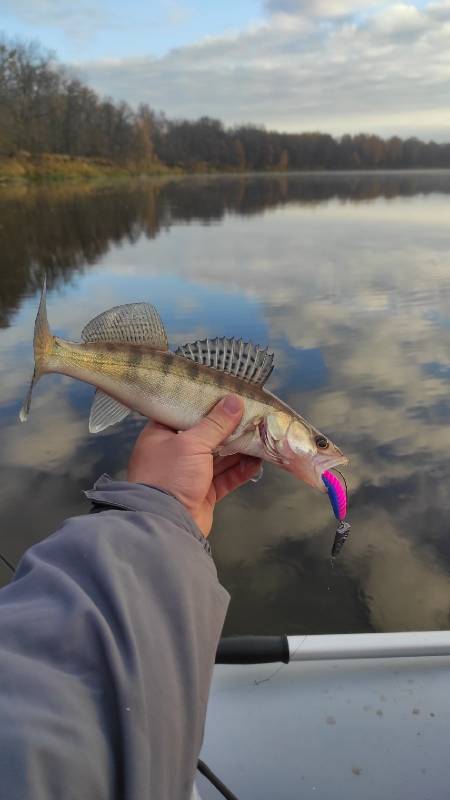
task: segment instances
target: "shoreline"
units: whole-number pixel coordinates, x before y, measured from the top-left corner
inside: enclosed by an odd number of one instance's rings
[[[139,165],[120,165],[104,159],[73,157],[65,155],[54,155],[44,154],[37,156],[21,154],[15,157],[0,156],[0,186],[22,183],[34,185],[47,182],[51,183],[106,180],[115,180],[148,178],[205,177],[223,176],[234,177],[276,175],[282,176],[295,175],[370,174],[394,173],[401,174],[422,172],[433,173],[449,171],[444,168],[419,167],[390,169],[385,167],[377,168],[362,168],[354,170],[342,169],[290,170],[221,170],[217,169],[201,170],[192,170],[180,167],[172,167],[156,162]]]
[[[11,157],[0,156],[0,185],[23,182],[33,184],[44,182],[61,182],[82,180],[121,179],[144,177],[170,177],[185,174],[183,170],[176,168],[171,168],[156,162],[145,165],[120,165],[104,159],[73,157],[65,155],[54,155],[44,154],[37,156],[32,156],[27,153]]]

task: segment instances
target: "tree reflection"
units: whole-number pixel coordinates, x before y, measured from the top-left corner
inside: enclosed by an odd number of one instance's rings
[[[23,298],[39,289],[45,272],[50,286],[59,281],[69,281],[74,272],[82,272],[108,252],[110,246],[125,241],[134,242],[141,236],[156,237],[160,231],[180,222],[201,221],[209,224],[221,220],[226,214],[255,215],[267,209],[294,203],[310,206],[337,199],[343,202],[361,202],[379,197],[390,198],[435,192],[450,193],[450,172],[424,173],[337,173],[329,174],[217,177],[126,182],[100,187],[94,184],[32,187],[26,186],[3,187],[0,192],[0,250],[2,254],[0,288],[0,327],[8,327],[12,313],[17,311]]]

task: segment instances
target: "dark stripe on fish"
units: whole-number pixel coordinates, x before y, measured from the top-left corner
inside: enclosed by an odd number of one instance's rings
[[[161,351],[144,344],[135,345],[126,343],[104,342],[89,342],[81,344],[73,344],[71,348],[78,350],[82,361],[82,352],[99,352],[101,358],[106,354],[118,364],[122,364],[127,368],[132,360],[138,369],[157,370],[163,375],[179,376],[223,389],[227,392],[239,394],[245,398],[260,402],[276,410],[293,415],[297,419],[302,419],[298,413],[269,392],[256,384],[250,383],[240,378],[221,371],[217,369],[196,363],[191,360],[167,351]]]

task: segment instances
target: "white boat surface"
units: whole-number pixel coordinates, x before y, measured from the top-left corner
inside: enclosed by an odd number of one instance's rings
[[[226,640],[218,659],[230,661],[263,659],[265,650],[271,663],[217,663],[214,671],[201,758],[240,800],[362,800],[448,800],[450,793],[450,631],[380,633],[316,636],[272,637],[272,645],[266,637],[239,637]],[[202,800],[219,800],[222,795],[202,776],[198,776],[197,785]]]

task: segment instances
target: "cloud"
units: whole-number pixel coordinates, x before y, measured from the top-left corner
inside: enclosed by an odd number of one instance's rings
[[[97,61],[78,65],[84,77],[101,93],[125,99],[134,105],[143,99],[156,109],[164,109],[170,117],[197,117],[205,114],[223,119],[228,125],[251,121],[284,130],[322,129],[338,135],[348,131],[370,130],[385,135],[397,134],[448,139],[448,100],[450,89],[450,24],[448,3],[435,3],[418,10],[413,4],[375,5],[367,15],[338,17],[338,11],[362,9],[364,5],[346,2],[305,4],[273,0],[270,10],[298,10],[302,13],[277,13],[237,34],[204,39],[196,44],[175,49],[161,58],[143,57]],[[335,15],[333,24],[322,24],[321,9]]]
[[[366,7],[370,7],[376,5],[373,0],[266,0],[265,5],[266,9],[271,13],[301,14],[311,16],[325,17],[332,18],[352,14],[360,11]]]
[[[376,31],[382,36],[393,36],[402,39],[418,34],[422,32],[426,32],[432,21],[432,17],[427,17],[427,14],[420,11],[414,6],[403,4],[394,4],[393,6],[386,9],[372,19],[371,24],[372,30]]]
[[[434,18],[441,22],[446,22],[450,21],[450,0],[441,0],[441,2],[431,2],[427,7],[427,13]]]
[[[119,24],[115,13],[106,4],[106,0],[98,0],[94,3],[90,0],[77,0],[76,4],[68,0],[2,0],[2,11],[10,14],[23,23],[33,28],[47,27],[60,30],[67,36],[75,42],[81,43],[90,38],[99,30],[105,31],[115,27]]]

